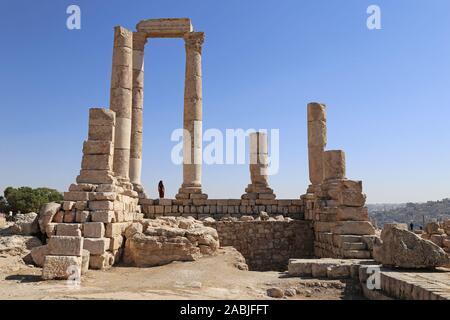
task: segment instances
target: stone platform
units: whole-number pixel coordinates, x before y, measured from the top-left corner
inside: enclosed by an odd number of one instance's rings
[[[339,259],[324,258],[320,259],[290,259],[288,269],[288,275],[292,277],[307,277],[337,279],[354,279],[360,282],[362,291],[365,297],[371,300],[390,300],[394,299],[405,300],[450,300],[450,269],[443,268],[439,268],[435,270],[412,270],[392,269],[384,268],[373,260],[363,259]],[[367,280],[372,273],[367,271],[368,266],[380,268],[380,289],[374,290],[368,289]]]

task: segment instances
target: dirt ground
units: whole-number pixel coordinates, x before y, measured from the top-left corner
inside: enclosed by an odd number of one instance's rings
[[[64,281],[40,281],[41,269],[24,264],[19,256],[0,255],[0,299],[160,299],[187,299],[191,300],[204,299],[270,299],[266,293],[268,288],[294,289],[294,295],[282,299],[311,299],[318,300],[361,299],[360,295],[352,284],[338,281],[290,278],[279,272],[264,272],[244,271],[237,269],[234,265],[236,260],[232,250],[225,248],[216,256],[206,257],[194,262],[175,262],[164,266],[148,268],[114,267],[106,271],[98,271],[90,270],[83,278],[80,286],[74,286]]]

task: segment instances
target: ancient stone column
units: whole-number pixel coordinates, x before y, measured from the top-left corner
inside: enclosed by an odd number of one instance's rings
[[[143,128],[143,101],[144,79],[144,49],[147,39],[146,33],[142,32],[133,32],[133,48],[132,77],[133,81],[132,86],[132,110],[131,133],[130,158],[129,171],[130,180],[134,188],[141,196],[145,196],[141,181],[142,154]]]
[[[326,107],[324,104],[314,103],[309,103],[307,108],[308,116],[308,147],[309,169],[309,175],[311,184],[308,189],[308,193],[313,193],[315,188],[323,181],[323,153],[327,142],[326,135],[326,116],[325,111]]]
[[[125,28],[119,26],[115,27],[112,70],[110,100],[110,109],[116,112],[116,124],[114,150],[114,158],[113,169],[116,176],[121,183],[125,185],[129,185],[129,170],[130,152],[131,130],[132,102],[132,92],[133,82],[132,78],[133,74],[132,70],[133,52],[133,33]]]
[[[186,62],[185,77],[184,110],[183,127],[185,131],[183,138],[183,182],[176,199],[199,198],[205,198],[208,196],[201,193],[202,146],[202,76],[201,61],[202,45],[204,41],[204,32],[190,32],[185,35]]]
[[[113,159],[114,143],[116,119],[115,114],[112,110],[97,108],[91,108],[89,111],[89,127],[88,140],[84,141],[82,162],[80,174],[77,178],[77,183],[92,184],[113,184],[117,182],[113,174]],[[76,195],[65,193],[64,200],[68,201],[77,200]]]
[[[345,152],[341,150],[332,150],[323,152],[323,176],[324,180],[337,180],[346,179],[346,175]]]
[[[259,199],[272,200],[276,198],[276,196],[271,188],[269,188],[268,177],[268,141],[267,134],[263,132],[256,132],[254,133],[250,133],[249,137],[250,141],[250,162],[249,169],[250,167],[251,184],[249,184],[245,190],[246,194],[242,195],[241,199],[253,199],[251,200]]]

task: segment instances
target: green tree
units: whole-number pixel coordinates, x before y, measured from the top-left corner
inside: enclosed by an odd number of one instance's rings
[[[4,197],[0,198],[0,211],[2,210],[6,212],[11,211],[14,213],[20,212],[24,213],[31,212],[38,212],[39,208],[44,204],[50,202],[54,202],[62,201],[63,198],[61,193],[54,189],[46,188],[39,188],[21,187],[17,188],[9,187],[4,190]]]

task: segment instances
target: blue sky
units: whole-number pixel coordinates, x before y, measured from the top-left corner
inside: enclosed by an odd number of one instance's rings
[[[113,28],[117,24],[132,29],[142,19],[166,17],[190,17],[196,31],[205,31],[206,37],[203,52],[203,129],[252,128],[280,129],[280,172],[269,180],[279,198],[296,198],[305,191],[308,183],[306,127],[306,104],[312,100],[328,104],[328,149],[346,150],[348,178],[363,180],[369,203],[437,200],[450,196],[450,37],[450,2],[446,0],[340,0],[298,0],[268,1],[254,0],[124,1],[100,0],[78,1],[48,0],[42,1],[0,0],[1,51],[0,94],[1,126],[0,190],[10,185],[50,186],[64,191],[74,180],[80,168],[82,143],[87,134],[88,108],[108,105],[112,50]],[[182,125],[184,67],[185,57],[183,41],[178,39],[151,39],[146,47],[145,68],[143,183],[151,197],[155,197],[157,182],[164,179],[168,196],[173,196],[182,182],[181,167],[171,164],[171,132]],[[203,185],[210,198],[240,197],[249,181],[248,165],[216,165],[203,167]],[[382,30],[367,30],[367,6],[379,4],[382,15]],[[81,30],[68,30],[66,9],[72,3],[81,7]]]

